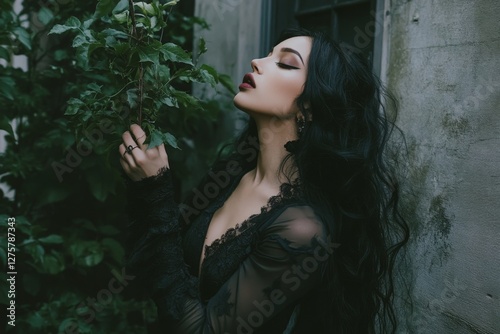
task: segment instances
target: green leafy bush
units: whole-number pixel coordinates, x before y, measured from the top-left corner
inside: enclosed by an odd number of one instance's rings
[[[151,146],[163,141],[169,144],[169,157],[173,166],[182,165],[182,169],[172,169],[178,195],[190,191],[214,158],[218,143],[228,131],[221,127],[224,104],[216,101],[201,101],[189,94],[191,82],[199,82],[214,86],[223,96],[232,87],[228,77],[220,74],[187,51],[192,43],[193,26],[208,27],[204,21],[178,13],[171,4],[155,1],[131,4],[126,1],[102,0],[98,3],[72,0],[38,2],[24,1],[22,13],[13,13],[12,1],[0,0],[0,129],[5,130],[6,149],[0,156],[0,181],[13,191],[0,195],[0,261],[5,268],[7,260],[7,218],[16,218],[16,328],[7,325],[6,332],[33,333],[143,333],[155,326],[155,308],[149,301],[125,300],[122,291],[126,289],[127,275],[122,272],[124,231],[126,227],[124,188],[117,150],[121,134],[133,122],[140,122],[148,132]],[[6,274],[0,273],[0,307],[7,306]],[[12,67],[11,55],[26,57],[27,69]],[[204,41],[198,41],[200,51],[205,51]]]

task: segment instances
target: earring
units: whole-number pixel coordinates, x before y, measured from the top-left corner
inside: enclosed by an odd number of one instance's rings
[[[299,133],[299,137],[300,135],[303,131],[304,130],[305,122],[304,118],[297,118],[296,123],[297,121],[298,135]]]

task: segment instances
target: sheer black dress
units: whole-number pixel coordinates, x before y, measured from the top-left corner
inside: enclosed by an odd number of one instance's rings
[[[159,320],[166,333],[325,333],[321,326],[329,301],[325,292],[324,270],[334,247],[326,232],[325,227],[312,208],[301,196],[299,184],[283,183],[279,194],[270,198],[266,206],[262,207],[261,212],[240,223],[203,250],[204,240],[212,216],[216,210],[222,206],[248,169],[242,169],[240,173],[227,174],[226,184],[213,182],[195,195],[189,203],[177,204],[174,200],[170,169],[164,169],[156,176],[136,182],[127,182],[129,216],[131,220],[129,228],[130,235],[127,248],[127,271],[136,276],[133,282],[135,293],[152,298],[157,305]],[[200,272],[200,258],[202,250],[206,253]]]

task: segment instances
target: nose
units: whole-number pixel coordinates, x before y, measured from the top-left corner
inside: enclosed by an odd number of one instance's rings
[[[260,59],[252,59],[251,62],[251,66],[254,71],[255,72],[260,73],[261,69],[261,66],[260,68],[259,63]]]

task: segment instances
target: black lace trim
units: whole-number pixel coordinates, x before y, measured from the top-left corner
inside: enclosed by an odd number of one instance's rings
[[[298,178],[291,183],[285,183],[281,184],[279,193],[269,198],[267,204],[261,207],[260,213],[253,214],[242,222],[237,224],[235,227],[229,229],[219,238],[213,241],[211,245],[205,245],[204,256],[205,260],[213,254],[223,245],[243,233],[251,227],[255,219],[267,213],[272,209],[291,199],[297,199],[302,197],[300,189],[300,184]]]
[[[171,177],[169,168],[165,166],[165,167],[160,168],[156,174],[155,175],[144,178],[138,181],[133,181],[128,177],[125,176],[126,182],[128,186],[140,188],[144,187],[148,187],[156,185],[157,182],[166,177],[170,178]]]

